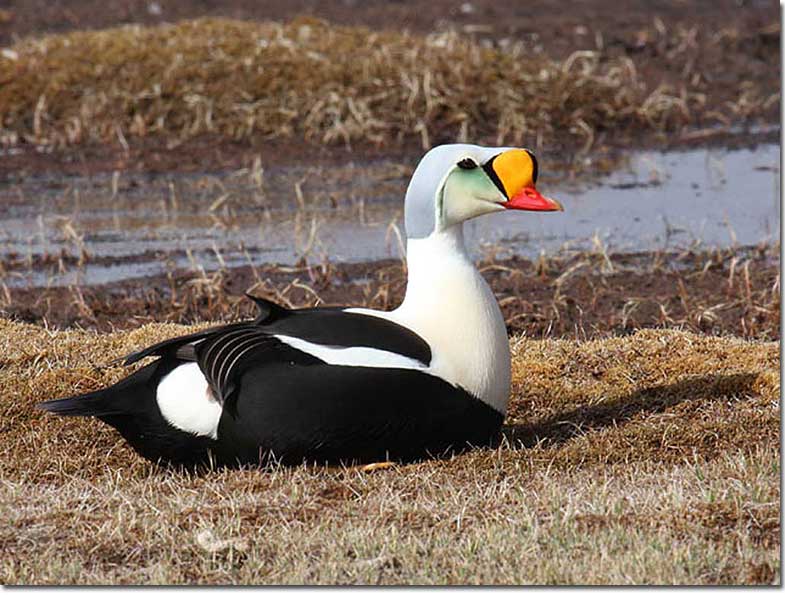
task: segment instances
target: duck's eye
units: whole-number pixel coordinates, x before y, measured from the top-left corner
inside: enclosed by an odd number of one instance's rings
[[[465,158],[457,163],[457,166],[462,169],[467,170],[476,168],[478,165],[473,159],[469,158]]]

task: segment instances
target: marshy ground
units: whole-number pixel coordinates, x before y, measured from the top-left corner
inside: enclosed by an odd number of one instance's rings
[[[227,2],[219,15],[186,0],[161,2],[13,3],[0,14],[0,155],[0,430],[8,455],[0,459],[0,579],[4,584],[99,583],[485,583],[768,584],[780,582],[780,299],[778,138],[780,33],[776,4],[757,2],[630,3],[623,13],[610,1],[564,9],[546,2],[485,2],[332,6],[309,18],[306,3]],[[567,194],[570,235],[534,218],[521,222],[521,232],[495,225],[472,228],[472,248],[503,309],[513,353],[513,390],[500,446],[454,457],[383,469],[309,467],[210,471],[194,475],[156,467],[135,455],[111,429],[94,420],[53,418],[33,408],[38,401],[100,388],[126,375],[114,358],[190,328],[253,315],[245,290],[293,306],[352,304],[389,310],[400,302],[405,285],[399,202],[412,167],[426,145],[462,139],[530,145],[545,164],[542,187]],[[674,163],[701,164],[694,177],[678,177]]]

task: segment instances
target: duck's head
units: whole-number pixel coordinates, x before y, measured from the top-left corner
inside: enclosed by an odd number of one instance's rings
[[[406,193],[405,218],[407,236],[411,239],[423,238],[477,216],[500,210],[556,211],[564,209],[558,201],[544,196],[535,188],[539,167],[534,154],[527,149],[506,147],[496,148],[464,144],[449,144],[435,147],[424,156],[416,168]]]

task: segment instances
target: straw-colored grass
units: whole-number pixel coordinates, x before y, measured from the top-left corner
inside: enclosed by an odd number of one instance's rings
[[[365,28],[335,26],[313,19],[302,18],[287,24],[204,19],[152,27],[130,26],[25,39],[0,53],[0,142],[62,145],[94,140],[127,143],[129,138],[159,135],[174,143],[206,132],[237,140],[255,135],[267,138],[295,136],[326,143],[362,140],[381,144],[416,138],[426,147],[438,141],[482,138],[497,144],[520,143],[526,134],[546,137],[557,131],[571,136],[580,146],[589,147],[601,131],[663,130],[697,122],[701,111],[714,123],[753,117],[779,98],[751,84],[739,89],[739,102],[730,102],[724,112],[707,113],[705,87],[689,70],[678,89],[641,77],[631,59],[592,51],[578,51],[561,62],[526,51],[523,43],[487,48],[471,38],[452,32],[423,36],[398,32],[373,32]],[[677,29],[667,43],[679,51],[688,32]]]
[[[33,408],[34,402],[104,386],[127,373],[108,362],[131,350],[189,329],[178,325],[153,324],[131,331],[102,334],[80,330],[54,331],[31,325],[0,320],[0,405],[5,456],[0,459],[0,523],[0,579],[4,583],[609,583],[770,583],[779,581],[779,343],[708,337],[679,331],[647,330],[622,338],[588,341],[513,339],[513,391],[504,444],[499,448],[367,474],[357,469],[316,468],[222,471],[194,477],[159,469],[138,458],[111,429],[95,421],[51,417]]]

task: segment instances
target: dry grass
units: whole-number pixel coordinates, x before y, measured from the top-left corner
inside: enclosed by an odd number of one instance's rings
[[[184,331],[182,326],[155,324],[124,332],[51,331],[35,326],[0,320],[0,394],[6,455],[0,462],[0,515],[9,521],[0,526],[0,579],[5,583],[649,583],[770,583],[779,581],[779,344],[670,331],[644,330],[626,338],[586,341],[513,339],[514,386],[505,442],[500,448],[368,474],[355,469],[311,468],[230,471],[193,477],[155,468],[133,454],[112,430],[94,421],[52,418],[32,409],[33,402],[105,385],[126,373],[108,362],[129,350]]]
[[[747,120],[771,109],[780,94],[748,81],[726,105],[707,108],[707,85],[718,73],[701,73],[694,54],[701,44],[725,48],[733,28],[711,35],[682,27],[656,32],[656,43],[674,64],[685,64],[679,86],[660,85],[641,75],[631,58],[601,51],[577,51],[562,62],[526,52],[523,44],[490,47],[454,32],[425,36],[336,26],[303,17],[289,24],[243,22],[224,19],[203,19],[153,27],[129,26],[98,31],[77,32],[23,40],[0,53],[0,141],[8,145],[23,142],[60,146],[94,140],[115,142],[128,149],[128,138],[161,135],[174,143],[207,132],[230,138],[299,136],[323,143],[366,141],[382,144],[407,138],[420,140],[424,147],[443,140],[485,139],[496,144],[521,143],[524,134],[546,139],[556,131],[569,132],[577,146],[587,150],[604,131],[665,130],[692,124],[713,125]]]

